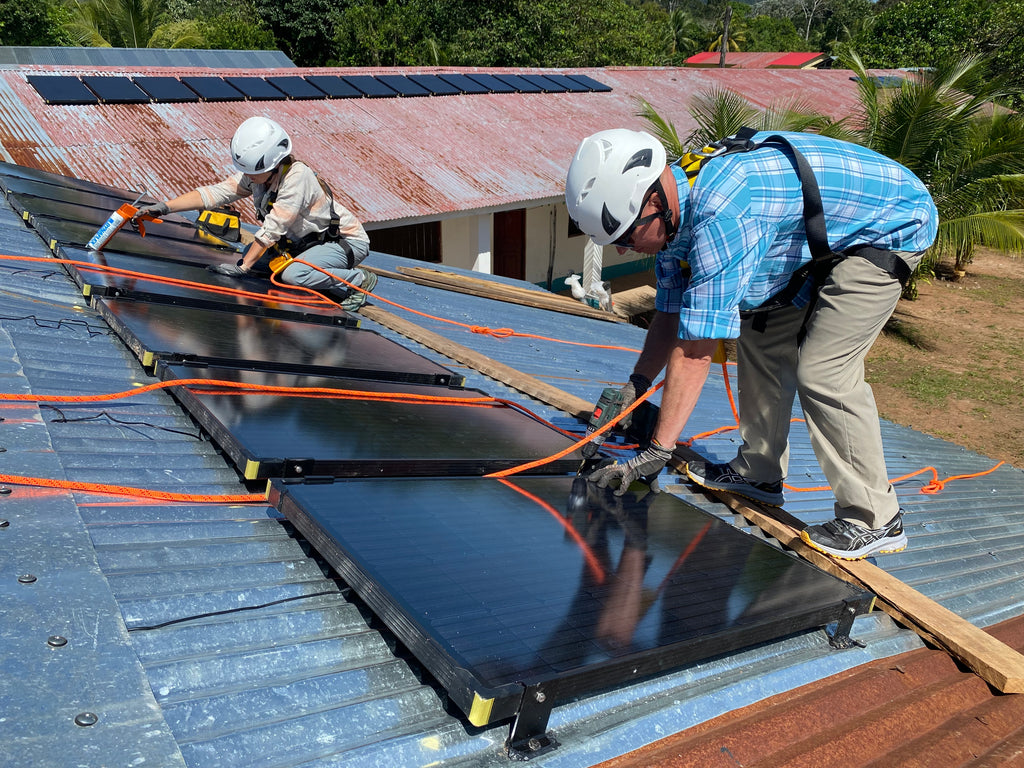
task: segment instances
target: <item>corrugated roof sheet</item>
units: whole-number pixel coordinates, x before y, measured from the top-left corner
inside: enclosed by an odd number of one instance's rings
[[[782,54],[778,52],[738,52],[728,51],[726,55],[725,66],[729,68],[750,69],[791,68],[812,67],[829,58],[824,54],[819,52],[798,52]],[[698,53],[685,60],[686,67],[718,67],[721,60],[721,53],[716,51]]]
[[[582,137],[610,127],[642,128],[636,98],[644,98],[684,135],[695,126],[686,108],[692,94],[714,87],[730,88],[760,107],[797,96],[836,118],[850,113],[857,105],[857,91],[847,72],[790,70],[739,71],[679,68],[611,68],[596,70],[528,70],[532,72],[582,72],[613,88],[606,93],[456,95],[421,98],[373,98],[297,101],[65,106],[45,104],[25,76],[49,72],[70,75],[224,75],[230,70],[192,67],[111,67],[61,66],[0,70],[0,159],[130,189],[143,189],[165,199],[232,173],[226,146],[238,124],[251,115],[266,114],[281,122],[291,133],[296,154],[309,162],[329,181],[337,197],[365,223],[403,222],[480,209],[512,208],[563,197],[565,171]],[[356,69],[265,69],[260,75],[447,72],[442,68],[360,70]],[[524,70],[488,69],[493,72]]]

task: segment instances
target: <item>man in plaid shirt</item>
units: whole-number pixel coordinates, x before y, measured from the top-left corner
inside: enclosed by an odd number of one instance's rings
[[[794,395],[800,398],[815,454],[835,494],[835,520],[806,528],[800,536],[815,549],[849,560],[906,548],[900,506],[886,474],[877,409],[869,386],[864,380],[864,357],[896,306],[904,280],[936,238],[938,211],[923,183],[905,167],[864,147],[808,133],[747,134],[746,151],[728,152],[710,147],[667,166],[663,147],[649,134],[614,128],[583,140],[567,174],[566,201],[571,217],[596,243],[656,255],[657,311],[629,383],[623,389],[628,402],[646,390],[662,370],[666,371],[661,410],[650,447],[629,461],[598,470],[590,478],[603,487],[618,481],[620,494],[635,479],[656,477],[662,470],[697,401],[719,340],[738,338],[738,378],[741,446],[736,458],[725,464],[691,461],[686,470],[691,480],[706,488],[736,493],[775,506],[781,506],[788,461],[788,436]],[[809,244],[805,208],[807,182],[818,189],[826,232],[817,239],[840,258],[817,281],[806,276],[814,244]]]

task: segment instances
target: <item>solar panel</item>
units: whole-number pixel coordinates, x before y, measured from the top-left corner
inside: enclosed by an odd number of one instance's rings
[[[199,95],[175,77],[163,76],[140,76],[132,78],[136,85],[148,94],[155,103],[186,103],[199,101]]]
[[[539,93],[543,91],[541,87],[517,75],[501,73],[493,76],[510,86],[517,92],[524,93]]]
[[[453,85],[437,75],[429,74],[417,74],[415,75],[409,75],[409,79],[427,90],[433,95],[454,95],[461,94],[462,90]]]
[[[529,74],[523,74],[518,77],[536,86],[542,91],[548,93],[562,93],[570,89],[562,84],[557,82],[547,75]]]
[[[464,74],[456,73],[447,73],[439,75],[442,80],[459,89],[462,93],[471,94],[482,94],[491,92],[490,88]]]
[[[479,73],[473,73],[466,76],[476,81],[485,87],[491,92],[496,93],[512,93],[516,91],[516,88],[491,74]]]
[[[557,431],[511,408],[431,403],[411,403],[378,398],[417,395],[468,403],[486,397],[482,391],[344,378],[313,377],[281,373],[235,372],[229,369],[158,363],[158,375],[164,379],[201,378],[228,380],[243,378],[248,383],[340,389],[357,393],[354,399],[312,399],[262,394],[226,395],[183,392],[176,389],[174,395],[213,438],[246,478],[325,476],[396,477],[401,476],[480,475],[548,457],[571,446],[571,442]],[[576,451],[543,467],[546,472],[574,472],[583,457]]]
[[[361,98],[364,94],[358,89],[348,83],[341,76],[327,75],[313,75],[303,78],[315,87],[323,91],[331,98]]]
[[[566,76],[595,92],[608,92],[612,90],[612,88],[584,74],[573,73]]]
[[[815,629],[868,610],[871,596],[667,493],[628,492],[620,498],[572,477],[513,477],[509,482],[484,478],[358,479],[325,484],[273,482],[271,500],[445,688],[450,698],[476,727],[516,716],[542,735],[553,704],[785,635]]]
[[[143,238],[140,233],[129,226],[122,227],[104,247],[105,251],[117,251],[145,256],[166,257],[182,260],[198,261],[205,264],[237,258],[236,250],[227,244],[223,247],[215,247],[212,243],[201,242],[196,230],[192,230],[193,240],[172,239],[159,234],[161,225],[154,225],[154,229],[146,226],[147,237]],[[91,223],[33,214],[31,222],[45,241],[84,247],[89,241],[103,222]]]
[[[181,81],[191,89],[205,101],[237,101],[244,100],[245,96],[237,89],[220,77],[191,76],[181,78]]]
[[[344,77],[344,80],[368,97],[395,97],[397,92],[373,76],[365,75],[350,75]]]
[[[266,81],[286,94],[288,98],[298,100],[323,99],[327,97],[326,93],[312,84],[308,80],[298,76],[273,76],[266,78]]]
[[[47,104],[56,105],[77,105],[96,104],[100,101],[97,96],[84,85],[77,77],[67,76],[50,76],[28,75],[27,80]]]
[[[543,76],[546,79],[551,81],[560,86],[565,90],[569,92],[591,92],[591,88],[563,74],[549,73]]]
[[[254,100],[283,100],[287,98],[286,94],[262,78],[249,76],[241,77],[229,77],[224,78],[225,82],[237,89],[249,99]]]
[[[396,92],[401,96],[405,97],[418,96],[426,96],[430,95],[430,91],[417,83],[410,78],[403,75],[377,75],[376,79]]]
[[[372,331],[276,318],[248,317],[241,318],[225,306],[223,311],[100,297],[94,303],[95,308],[147,368],[152,368],[157,361],[174,362],[249,370],[280,371],[299,374],[337,376],[440,385],[462,385],[464,378]]]
[[[62,244],[57,249],[58,257],[179,281],[174,284],[166,284],[130,275],[96,271],[72,265],[64,267],[87,298],[106,297],[129,299],[156,304],[167,304],[229,311],[242,315],[285,319],[351,327],[358,327],[358,317],[344,312],[335,307],[312,307],[290,302],[288,295],[273,288],[268,281],[255,277],[231,278],[210,272],[202,265],[108,251],[97,252]],[[182,285],[180,280],[218,288],[239,289],[264,296],[263,300],[216,293]],[[181,252],[191,246],[182,244]]]
[[[126,104],[139,103],[150,103],[150,96],[141,89],[127,77],[99,76],[82,76],[82,80],[88,88],[94,92],[103,103],[122,103]]]
[[[122,199],[133,200],[137,195],[119,188],[79,179],[16,164],[0,162],[0,185],[6,189],[9,185],[18,180],[29,180],[72,190],[114,195]]]

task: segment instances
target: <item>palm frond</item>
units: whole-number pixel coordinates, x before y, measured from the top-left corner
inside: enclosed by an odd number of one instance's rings
[[[635,114],[647,122],[649,130],[665,148],[671,162],[685,154],[687,148],[683,144],[673,123],[662,117],[642,96],[635,99],[639,109]]]

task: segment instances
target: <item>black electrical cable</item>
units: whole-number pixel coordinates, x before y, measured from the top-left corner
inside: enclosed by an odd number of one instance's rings
[[[239,607],[217,611],[213,611],[174,619],[152,625],[128,627],[128,632],[154,630],[189,621],[265,608],[299,600],[330,595],[340,595],[340,591],[324,591],[310,594],[294,596],[256,605]]]
[[[79,326],[83,327],[90,337],[102,335],[108,335],[112,332],[106,328],[101,329],[92,326],[87,322],[83,320],[63,318],[58,320],[46,319],[41,319],[34,315],[18,317],[6,316],[0,315],[0,321],[12,321],[19,322],[29,320],[33,321],[36,326],[40,328],[58,330],[63,327],[66,328],[71,328]]]
[[[53,420],[49,423],[66,423],[92,421],[104,418],[113,423],[131,428],[138,426],[142,426],[190,437],[198,440],[202,438],[201,432],[193,433],[186,431],[158,425],[143,421],[129,421],[117,418],[106,411],[102,411],[92,415],[74,418],[70,418],[60,409],[52,405],[43,403],[39,407],[54,410],[59,414],[59,418]],[[155,439],[138,429],[132,429],[132,431],[148,439]]]

